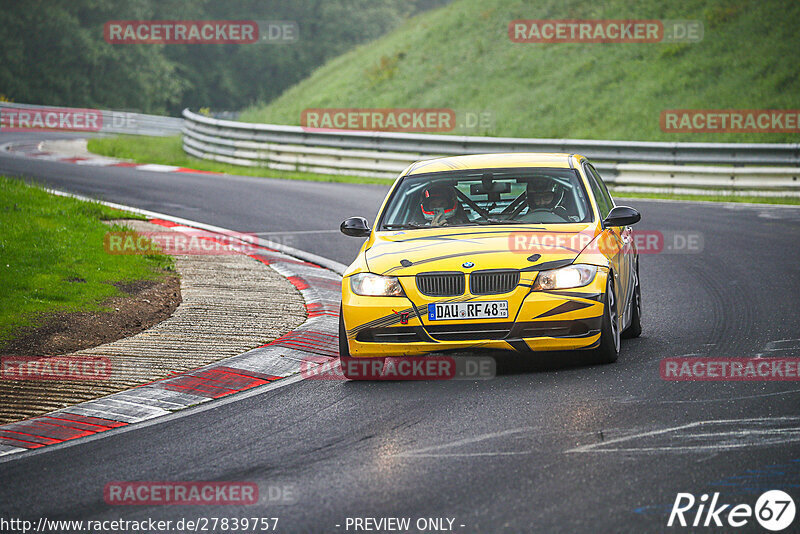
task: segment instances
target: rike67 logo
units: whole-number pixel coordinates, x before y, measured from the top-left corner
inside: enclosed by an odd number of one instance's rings
[[[739,504],[735,505],[719,503],[720,493],[715,493],[711,496],[704,494],[698,500],[692,493],[678,493],[666,526],[699,527],[742,527],[751,522],[753,518],[764,528],[771,531],[781,531],[792,525],[796,511],[795,504],[791,496],[781,490],[771,490],[762,494],[757,500],[754,507],[747,504]]]

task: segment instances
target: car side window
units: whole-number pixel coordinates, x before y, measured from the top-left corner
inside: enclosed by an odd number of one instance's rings
[[[601,190],[608,203],[611,209],[616,206],[609,192],[605,183],[600,176],[596,169],[592,165],[588,165],[597,180]]]
[[[613,206],[613,202],[604,186],[601,186],[602,181],[596,171],[590,165],[586,164],[584,168],[590,187],[597,203],[601,219],[605,219]]]

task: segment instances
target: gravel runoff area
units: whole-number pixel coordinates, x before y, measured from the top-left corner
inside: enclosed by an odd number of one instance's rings
[[[170,317],[139,334],[71,354],[109,358],[111,370],[110,376],[101,380],[47,381],[21,380],[0,380],[0,424],[21,420],[127,389],[175,374],[185,372],[263,345],[289,332],[305,321],[306,312],[302,295],[288,280],[263,263],[243,254],[228,255],[197,255],[175,256],[176,269],[181,277],[182,302]],[[165,232],[167,228],[142,221],[117,221],[137,231]]]

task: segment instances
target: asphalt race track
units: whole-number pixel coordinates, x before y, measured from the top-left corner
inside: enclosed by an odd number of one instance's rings
[[[800,502],[800,385],[796,382],[673,382],[660,379],[661,358],[686,355],[730,357],[800,356],[800,248],[800,209],[630,200],[644,217],[636,229],[701,233],[703,251],[641,255],[644,333],[640,339],[623,341],[619,362],[608,366],[589,365],[574,356],[548,355],[525,362],[514,356],[498,359],[499,377],[486,381],[403,382],[370,383],[307,379],[278,388],[266,388],[143,425],[0,462],[0,515],[33,519],[172,519],[206,517],[279,517],[278,532],[345,532],[346,517],[454,518],[455,532],[663,532],[676,493],[721,493],[722,502],[751,505],[765,490],[781,488]],[[16,157],[0,152],[0,173],[27,176],[51,187],[263,236],[348,264],[361,242],[338,233],[339,222],[354,214],[373,219],[387,187],[185,174],[157,174],[121,168],[99,168]],[[293,501],[244,507],[108,506],[102,496],[107,482],[132,480],[242,480],[294,489]],[[26,137],[21,134],[3,134],[0,144]],[[762,531],[754,520],[740,531]]]

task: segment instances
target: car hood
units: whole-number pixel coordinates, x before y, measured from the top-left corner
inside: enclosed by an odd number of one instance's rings
[[[365,259],[370,272],[395,276],[408,276],[430,271],[455,271],[493,269],[516,269],[541,270],[571,263],[596,235],[598,229],[596,224],[575,223],[554,225],[494,226],[442,228],[387,232],[375,232],[365,252]],[[465,263],[475,264],[465,267]]]

